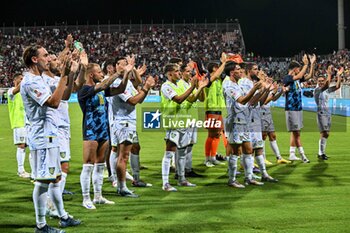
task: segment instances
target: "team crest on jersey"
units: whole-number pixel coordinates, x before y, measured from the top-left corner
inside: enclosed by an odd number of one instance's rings
[[[39,98],[42,94],[40,91],[36,90],[34,90],[34,94],[35,93],[37,98]]]
[[[60,152],[60,156],[63,160],[66,156],[66,152]]]
[[[55,168],[56,167],[49,167],[49,172],[52,176],[54,174]]]

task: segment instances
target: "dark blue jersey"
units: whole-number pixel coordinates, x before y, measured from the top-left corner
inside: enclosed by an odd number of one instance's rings
[[[299,80],[293,80],[293,76],[292,75],[288,75],[283,78],[283,80],[284,86],[289,88],[289,89],[285,94],[285,110],[288,111],[302,111],[302,94],[301,83],[305,81],[305,79],[303,78]]]
[[[83,86],[78,92],[78,99],[80,107],[83,113],[83,140],[96,141],[102,141],[109,140],[108,131],[108,120],[106,99],[103,91],[95,93],[94,86],[83,85]]]

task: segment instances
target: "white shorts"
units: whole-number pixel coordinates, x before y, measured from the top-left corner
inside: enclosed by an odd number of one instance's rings
[[[64,128],[60,127],[62,128],[58,128],[58,140],[60,155],[61,163],[65,162],[69,162],[71,157],[70,152],[70,129],[68,128]]]
[[[198,131],[197,127],[192,127],[194,128],[190,128],[188,129],[193,131],[192,132],[191,144],[196,144],[197,142],[197,136],[198,132],[196,131]]]
[[[34,177],[34,180],[54,180],[59,176],[61,175],[61,170],[60,161],[59,150],[58,146],[53,148],[34,150],[30,151],[33,161],[33,171],[32,173]]]
[[[272,115],[270,114],[266,114],[265,116],[263,112],[261,115],[261,127],[263,132],[274,132],[275,130],[274,123],[272,117]]]
[[[178,148],[182,148],[186,147],[191,144],[193,131],[193,128],[187,128],[183,129],[176,129],[168,130],[166,131],[166,135],[164,139],[172,142],[175,143]]]
[[[232,129],[226,132],[228,142],[231,144],[241,144],[244,142],[249,142],[251,141],[248,125],[244,124],[233,124],[233,125]]]
[[[122,128],[124,129],[119,129],[115,131],[115,134],[114,134],[116,138],[112,140],[119,142],[117,143],[120,144],[126,141],[131,142],[129,143],[135,144],[139,143],[138,135],[136,130],[131,130],[127,128]],[[114,146],[113,143],[112,146]]]
[[[319,129],[320,132],[326,131],[329,132],[331,127],[331,115],[325,115],[317,114],[317,122]]]
[[[14,139],[14,143],[15,145],[22,144],[26,144],[27,142],[27,131],[25,127],[20,127],[22,128],[14,128],[13,131]]]
[[[109,124],[110,136],[111,146],[116,147],[118,146],[118,142],[116,134],[116,128],[114,124],[115,123],[111,123]]]
[[[253,125],[249,126],[250,137],[252,144],[253,149],[263,148],[264,142],[262,139],[261,126],[260,124],[256,124],[258,125]]]
[[[289,132],[294,131],[300,131],[303,127],[303,112],[301,111],[285,111],[286,115],[286,121],[287,129]]]

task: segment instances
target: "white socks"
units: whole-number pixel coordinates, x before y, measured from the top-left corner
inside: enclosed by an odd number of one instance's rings
[[[263,177],[269,176],[268,175],[268,174],[266,170],[265,160],[263,156],[264,155],[257,155],[259,156],[255,156],[255,158],[256,160],[262,175],[263,175]]]
[[[186,180],[185,177],[185,173],[186,155],[186,148],[182,148],[180,149],[178,148],[176,153],[177,153],[177,162],[176,166],[178,175],[178,180],[181,182]]]
[[[130,166],[132,171],[133,177],[134,180],[139,181],[140,179],[140,165],[139,154],[136,154],[130,153]]]
[[[188,146],[186,149],[186,160],[185,171],[190,172],[192,169],[192,150],[193,146]]]
[[[103,163],[95,163],[92,175],[93,186],[94,192],[94,199],[99,199],[102,195],[103,176],[103,175],[105,164]]]
[[[175,152],[169,151],[165,151],[164,156],[162,162],[162,174],[163,186],[168,183],[169,183],[169,179],[170,167],[171,159],[175,157]]]
[[[229,158],[228,166],[229,172],[229,182],[232,182],[236,180],[237,165],[238,157],[237,155],[230,155]]]
[[[116,168],[118,155],[117,152],[115,152],[112,150],[110,154],[109,162],[110,166],[111,173],[114,180],[114,182],[117,178]]]
[[[31,177],[34,178],[34,173],[33,175],[34,169],[34,162],[33,157],[31,153],[29,153],[29,161],[31,169]]]
[[[298,147],[298,151],[301,156],[304,157],[305,157],[305,153],[303,147],[301,146],[302,147]]]
[[[319,141],[319,150],[318,154],[321,155],[325,154],[327,139],[328,138],[321,137],[321,139]]]
[[[249,179],[250,181],[252,178],[253,172],[254,160],[253,156],[250,154],[243,154],[243,158],[244,162],[243,161],[245,172],[245,178]]]
[[[61,193],[63,193],[63,191],[65,188],[66,181],[67,175],[67,173],[63,172],[62,171],[61,178],[60,183],[59,181]]]
[[[277,142],[275,139],[274,141],[270,141],[270,146],[275,155],[277,159],[281,159],[281,155],[278,147]]]
[[[94,167],[94,165],[90,164],[83,164],[83,168],[80,176],[80,180],[82,191],[83,199],[86,200],[90,200],[90,192],[91,174]]]
[[[296,147],[290,146],[290,156],[296,156],[295,153]]]
[[[51,200],[56,208],[59,216],[61,218],[66,219],[68,216],[65,210],[64,211],[64,206],[62,197],[62,193],[60,188],[60,184],[58,183],[50,183],[49,186],[48,192]]]
[[[33,201],[35,210],[36,220],[37,227],[40,228],[44,227],[46,224],[46,218],[45,220],[46,211],[47,193],[49,185],[47,184],[36,181],[34,184],[33,195]]]
[[[18,173],[23,173],[25,170],[24,169],[25,153],[26,155],[25,150],[26,149],[18,148],[17,149],[16,155],[17,159],[18,169]]]

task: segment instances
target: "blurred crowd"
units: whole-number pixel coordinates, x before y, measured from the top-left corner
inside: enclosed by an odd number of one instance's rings
[[[134,53],[136,56],[137,65],[147,64],[147,73],[153,76],[158,80],[156,88],[159,88],[164,78],[162,68],[167,63],[171,57],[181,57],[184,61],[193,60],[202,65],[205,71],[205,65],[208,61],[217,60],[222,52],[242,54],[242,38],[239,31],[228,32],[199,29],[188,27],[180,31],[174,31],[170,29],[151,27],[141,33],[136,33],[126,30],[122,33],[118,32],[114,33],[102,33],[98,31],[80,30],[70,31],[40,28],[28,30],[19,29],[15,35],[7,35],[0,33],[0,88],[5,87],[10,87],[12,84],[12,77],[14,73],[24,71],[24,66],[21,60],[22,54],[24,47],[32,43],[37,43],[42,45],[50,51],[57,53],[63,50],[65,44],[64,40],[69,33],[72,34],[74,39],[82,43],[89,57],[89,61],[97,63],[103,66],[103,63],[110,58],[122,56]],[[276,80],[280,80],[286,74],[289,63],[293,58],[282,58],[264,57],[256,56],[252,53],[247,53],[243,58],[244,61],[253,61],[258,63],[260,67]],[[350,84],[350,74],[349,51],[345,50],[324,56],[318,56],[318,60],[316,75],[324,75],[328,65],[332,64],[336,67],[343,66],[345,69],[345,84]],[[311,87],[315,85],[314,79],[307,84]]]

